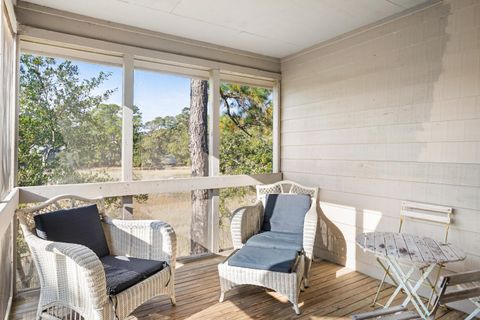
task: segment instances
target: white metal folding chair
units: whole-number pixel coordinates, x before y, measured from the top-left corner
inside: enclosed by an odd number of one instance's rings
[[[452,220],[453,208],[449,207],[430,204],[413,202],[407,201],[403,201],[401,206],[400,217],[400,222],[398,232],[401,233],[407,220],[431,222],[444,227],[444,233],[443,242],[447,244],[449,231]],[[373,301],[372,306],[379,305],[378,300],[379,294],[387,277],[388,276],[395,285],[398,285],[390,272],[390,268],[379,258],[377,257],[378,262],[384,270],[384,275],[378,287]],[[431,290],[431,295],[429,299],[429,305],[436,290],[436,285],[440,276],[441,269],[445,266],[440,265],[438,269],[433,282],[427,277],[427,283]],[[423,273],[423,268],[420,269]]]

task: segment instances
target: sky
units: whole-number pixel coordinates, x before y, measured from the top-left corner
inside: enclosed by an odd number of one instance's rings
[[[139,107],[142,117],[144,123],[153,119],[158,116],[177,115],[184,107],[188,107],[190,102],[190,79],[186,77],[161,73],[152,71],[135,70],[134,79],[134,104]],[[96,93],[100,93],[110,89],[117,89],[106,103],[122,104],[122,68],[108,65],[101,65],[79,61],[72,61],[79,67],[80,77],[85,79],[97,76],[100,70],[106,72],[112,72],[111,76],[99,87]]]

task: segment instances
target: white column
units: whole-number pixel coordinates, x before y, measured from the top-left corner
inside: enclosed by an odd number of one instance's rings
[[[122,158],[121,162],[122,166],[121,171],[121,181],[133,181],[133,115],[134,93],[134,60],[133,55],[129,54],[124,55],[123,67],[122,108]],[[122,196],[123,212],[123,218],[130,218],[133,213],[133,201],[132,196]]]
[[[280,128],[281,120],[281,101],[280,80],[276,80],[273,89],[273,128],[272,133],[273,137],[273,152],[272,157],[273,173],[278,173],[281,169],[280,165],[281,159],[280,160],[281,155],[281,151],[280,147],[281,143],[281,131],[280,133],[281,127]]]
[[[220,108],[220,73],[218,69],[210,71],[209,88],[209,125],[209,176],[218,176],[220,173],[219,150],[220,138],[219,126]],[[210,251],[216,253],[219,251],[219,245],[218,241],[219,237],[219,189],[215,189],[210,191],[209,210],[209,233]]]

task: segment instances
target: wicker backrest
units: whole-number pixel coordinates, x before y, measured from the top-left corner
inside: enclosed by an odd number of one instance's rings
[[[263,185],[256,185],[257,196],[257,200],[263,201],[262,202],[265,207],[265,199],[268,194],[302,194],[311,195],[312,203],[316,203],[318,196],[318,188],[304,186],[292,181],[284,180],[273,184]]]
[[[104,198],[95,198],[91,199],[73,195],[61,195],[53,198],[49,199],[42,203],[34,206],[18,209],[16,210],[16,214],[19,220],[23,230],[27,230],[32,232],[35,228],[34,216],[58,210],[84,206],[92,204],[97,204],[100,216],[103,218],[105,214]]]

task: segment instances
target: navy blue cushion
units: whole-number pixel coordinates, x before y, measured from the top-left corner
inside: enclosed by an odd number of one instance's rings
[[[287,273],[291,273],[299,253],[295,250],[279,249],[265,248],[250,246],[244,246],[232,255],[228,260],[228,265],[233,266],[254,269],[266,270]]]
[[[304,218],[310,207],[311,203],[311,199],[309,195],[299,194],[269,194],[266,198],[264,221],[262,228],[262,231],[268,231],[283,232],[299,234],[303,234]]]
[[[90,205],[88,206],[60,210],[34,216],[34,220],[36,225],[36,233],[40,238],[51,241],[60,242],[73,243],[83,245],[91,249],[98,257],[102,257],[108,255],[109,251],[103,229],[101,223],[97,205]]]
[[[156,273],[166,267],[166,263],[162,261],[149,260],[129,257],[121,256],[105,256],[100,259],[104,267],[106,278],[107,294],[111,295],[115,295],[132,286]]]
[[[296,233],[287,233],[283,232],[265,231],[267,232],[262,232],[253,236],[247,240],[246,245],[259,247],[281,249],[285,249],[294,250],[299,252],[303,250],[303,238],[302,234]]]

